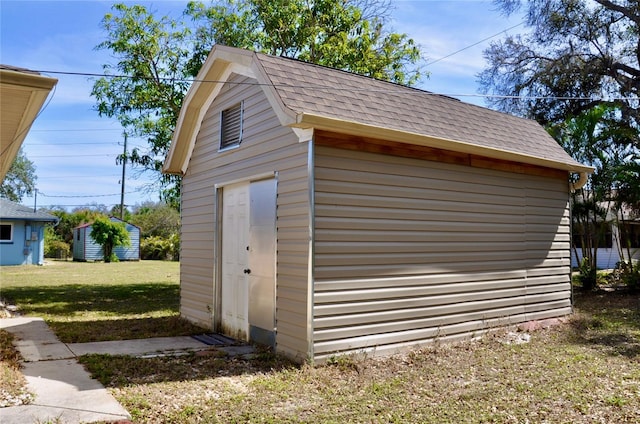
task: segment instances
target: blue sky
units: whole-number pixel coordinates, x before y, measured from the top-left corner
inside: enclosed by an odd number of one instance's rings
[[[38,195],[37,206],[61,205],[70,208],[96,203],[110,207],[120,203],[122,166],[116,164],[115,157],[123,151],[122,129],[116,121],[99,117],[94,109],[95,101],[90,95],[92,83],[89,77],[52,74],[59,82],[47,105],[35,122],[23,145],[26,155],[36,166]],[[483,105],[483,99],[478,96],[477,74],[486,66],[481,52],[488,46],[488,41],[466,48],[496,34],[492,40],[500,39],[507,33],[514,34],[525,30],[522,25],[509,30],[520,23],[521,17],[503,17],[490,1],[450,0],[394,1],[391,24],[395,31],[408,34],[420,45],[425,55],[425,64],[434,63],[425,67],[431,76],[422,81],[419,88],[460,98],[465,101]],[[101,73],[103,64],[112,62],[108,52],[93,49],[106,37],[98,25],[115,1],[58,1],[0,0],[0,63],[37,70],[82,73]],[[125,183],[125,204],[131,205],[160,200],[157,191],[147,189],[154,177],[127,167]],[[159,13],[179,17],[187,1],[157,1],[152,2],[140,1],[135,3],[142,4]],[[144,145],[144,140],[128,138],[129,147]],[[22,200],[25,205],[34,206],[35,198],[29,197]],[[462,49],[458,54],[443,58]]]

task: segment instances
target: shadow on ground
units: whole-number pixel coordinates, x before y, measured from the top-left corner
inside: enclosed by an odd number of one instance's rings
[[[48,324],[60,340],[65,343],[80,343],[104,341],[123,340],[157,337],[183,336],[201,334],[208,330],[193,324],[175,314],[170,316],[123,319],[113,319],[82,321],[78,320],[53,321],[49,320]]]
[[[221,349],[213,347],[207,350],[189,353],[184,355],[139,358],[129,356],[107,355],[100,355],[94,354],[81,356],[79,360],[94,377],[107,387],[124,387],[132,385],[166,382],[173,382],[211,379],[215,377],[225,377],[250,374],[275,372],[300,366],[279,355],[274,354],[270,348],[256,346],[254,352],[248,355],[232,356],[228,355]]]
[[[609,355],[622,356],[640,361],[640,295],[623,291],[616,292],[599,291],[587,293],[576,293],[576,308],[577,314],[572,318],[571,323],[575,331],[573,335],[574,341],[581,344],[591,345],[604,351]]]
[[[37,316],[45,315],[72,316],[85,312],[98,312],[106,314],[121,315],[142,314],[165,310],[177,310],[179,301],[179,285],[171,283],[140,283],[134,284],[103,285],[75,284],[48,286],[11,287],[2,289],[2,297],[20,306],[22,314]]]

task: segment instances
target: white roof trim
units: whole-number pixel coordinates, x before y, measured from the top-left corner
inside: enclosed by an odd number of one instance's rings
[[[163,172],[184,175],[195,145],[196,138],[206,113],[232,74],[236,74],[255,79],[261,84],[267,98],[283,126],[289,126],[295,122],[296,115],[285,107],[256,58],[254,52],[217,45],[212,50],[185,97],[173,135],[170,148],[163,167]]]

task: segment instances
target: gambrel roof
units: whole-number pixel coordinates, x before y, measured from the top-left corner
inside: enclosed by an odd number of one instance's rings
[[[569,156],[537,122],[466,103],[450,97],[292,59],[267,55],[219,45],[213,48],[185,99],[163,171],[184,175],[203,116],[217,94],[232,73],[253,77],[263,88],[282,125],[297,129],[318,129],[353,135],[358,135],[479,155],[500,160],[506,160],[580,173],[592,172],[592,168],[579,163]]]

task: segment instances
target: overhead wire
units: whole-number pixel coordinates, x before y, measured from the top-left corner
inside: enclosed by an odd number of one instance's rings
[[[332,86],[328,85],[304,85],[267,83],[244,81],[236,81],[201,79],[168,78],[161,77],[157,79],[169,81],[193,83],[225,83],[237,85],[258,86],[277,88],[290,88],[326,90],[378,93],[387,93],[396,92],[399,90],[385,89],[377,89],[367,88],[357,89],[336,85]],[[460,97],[474,97],[504,99],[547,100],[595,100],[599,97],[567,96],[544,96],[516,95],[481,94],[473,93],[437,93],[419,89],[426,95]],[[38,70],[37,72],[43,73],[60,74],[78,76],[97,76],[107,78],[150,79],[156,79],[150,77],[133,77],[129,75],[115,74],[102,74],[86,72],[52,71],[53,70]],[[607,96],[605,100],[639,100],[636,96],[625,97]],[[419,88],[405,86],[397,84],[395,85],[400,88]],[[450,57],[458,52],[454,52],[446,57]],[[460,51],[462,51],[472,46],[468,46]]]
[[[508,31],[518,27],[526,23],[526,21],[522,21],[522,22],[500,31],[479,41],[462,48],[444,56],[432,61],[425,64],[427,67],[457,54],[470,48],[474,47]]]
[[[38,194],[44,197],[55,198],[86,198],[103,197],[120,196],[122,193],[107,194],[89,195],[48,195],[38,190]],[[140,193],[144,189],[137,189],[137,190],[126,192],[123,194],[131,194]]]

